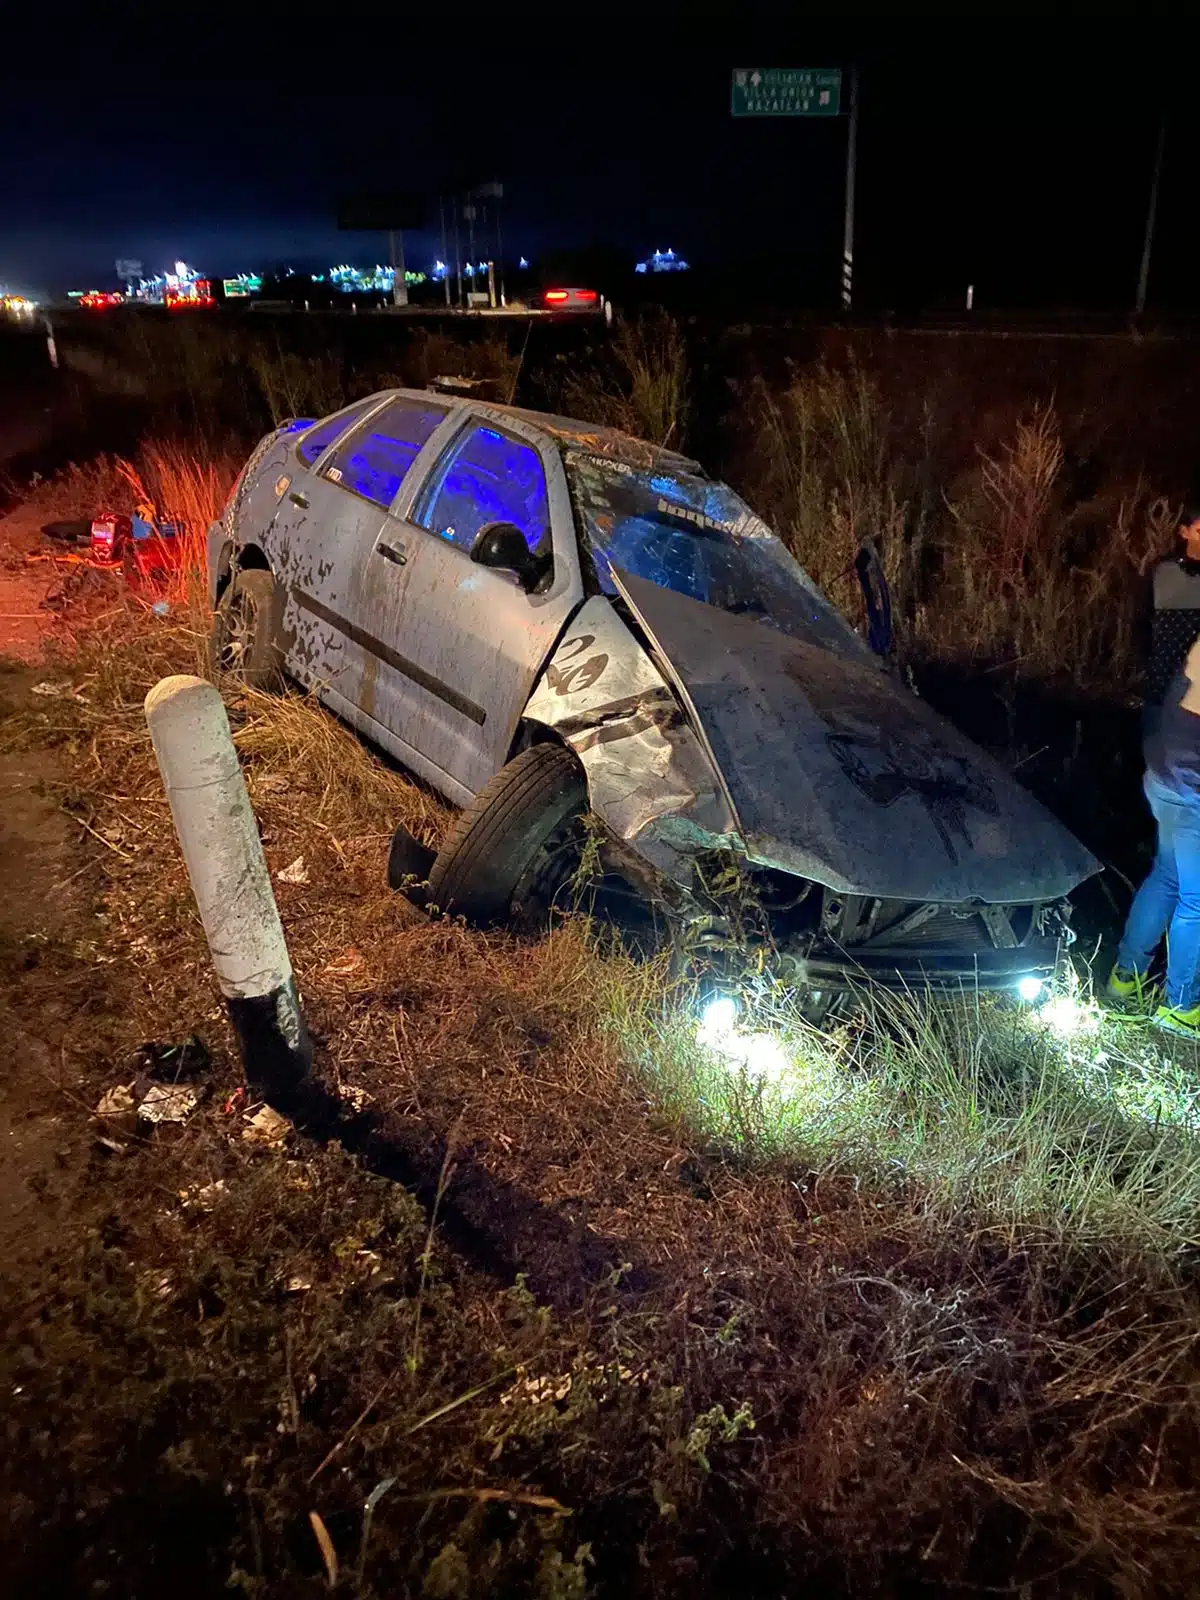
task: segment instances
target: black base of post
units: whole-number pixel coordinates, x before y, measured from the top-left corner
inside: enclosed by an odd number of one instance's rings
[[[312,1067],[312,1046],[300,1007],[294,981],[290,981],[267,995],[247,997],[228,997],[226,1002],[230,1018],[237,1035],[246,1076],[252,1090],[273,1105],[295,1102],[308,1086]]]

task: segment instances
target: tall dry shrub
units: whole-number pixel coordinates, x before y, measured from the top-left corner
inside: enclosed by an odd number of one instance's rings
[[[652,306],[631,320],[620,319],[602,363],[587,372],[575,372],[563,383],[563,408],[573,417],[617,428],[658,445],[679,449],[685,443],[690,402],[690,367],[684,332],[678,320],[662,308]]]
[[[318,418],[338,410],[353,397],[347,393],[341,362],[326,354],[314,355],[285,349],[277,336],[273,346],[255,344],[249,354],[249,366],[256,380],[273,423],[277,424],[289,418],[308,416]]]
[[[1053,405],[1045,402],[1017,420],[1012,437],[991,455],[980,450],[977,466],[948,494],[938,575],[917,618],[922,649],[936,657],[1010,664],[1019,674],[1067,682],[1082,690],[1128,690],[1135,686],[1141,667],[1140,623],[1146,600],[1144,578],[1157,556],[1169,547],[1175,509],[1140,481],[1115,501],[1072,503],[1064,482],[1061,422]]]
[[[130,489],[135,503],[145,507],[152,519],[173,524],[177,530],[168,566],[163,598],[199,637],[207,633],[209,614],[206,562],[206,542],[209,525],[219,518],[241,463],[233,455],[211,456],[175,443],[150,441],[140,453],[137,464],[119,462],[119,469]]]
[[[745,398],[750,433],[749,490],[755,505],[814,579],[857,621],[860,605],[853,569],[855,557],[863,541],[871,538],[879,549],[897,609],[902,616],[912,607],[920,558],[919,540],[910,538],[904,472],[893,448],[890,415],[873,381],[857,365],[843,372],[823,366],[794,372],[786,388],[775,394],[759,379]]]

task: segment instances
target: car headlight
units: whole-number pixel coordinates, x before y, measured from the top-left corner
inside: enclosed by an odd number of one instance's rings
[[[702,1008],[698,1033],[700,1038],[706,1042],[726,1037],[732,1032],[737,1021],[738,1009],[737,1002],[729,995],[719,994],[708,1000]]]

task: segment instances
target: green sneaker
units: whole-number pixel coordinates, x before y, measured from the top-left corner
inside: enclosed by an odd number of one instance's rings
[[[1159,987],[1149,981],[1147,975],[1134,970],[1114,967],[1105,987],[1103,998],[1111,1008],[1131,1014],[1149,1015],[1154,1009],[1159,999]]]
[[[1185,1038],[1200,1041],[1200,1004],[1184,1011],[1165,1005],[1161,1005],[1153,1015],[1152,1025],[1160,1029]]]

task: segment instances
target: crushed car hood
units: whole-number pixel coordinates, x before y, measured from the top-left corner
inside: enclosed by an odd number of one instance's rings
[[[625,598],[676,679],[676,685],[712,752],[752,859],[812,879],[836,890],[920,901],[1014,903],[1060,898],[1100,868],[1097,860],[999,765],[867,659],[804,642],[748,617],[732,615],[620,571],[615,575]]]

